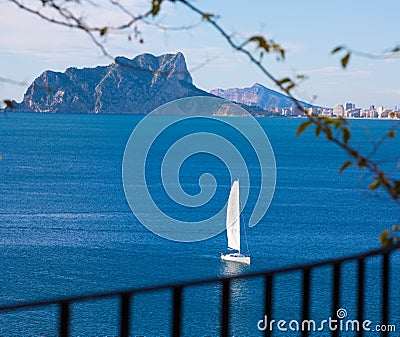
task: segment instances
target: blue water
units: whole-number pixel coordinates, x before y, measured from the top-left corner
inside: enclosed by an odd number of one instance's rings
[[[378,235],[384,229],[399,222],[399,207],[383,194],[372,194],[366,189],[369,179],[353,167],[339,176],[338,169],[347,158],[339,149],[309,132],[298,138],[295,132],[302,119],[258,119],[267,133],[276,157],[277,179],[275,194],[271,206],[260,224],[246,230],[252,258],[252,266],[232,266],[220,262],[219,254],[226,246],[225,234],[198,243],[177,243],[160,238],[142,226],[133,215],[124,196],[121,167],[126,142],[141,117],[135,116],[10,114],[0,120],[0,152],[3,158],[0,164],[0,261],[1,279],[0,304],[145,286],[264,270],[347,255],[378,247]],[[218,315],[219,287],[212,285],[201,290],[187,289],[184,299],[184,336],[214,336],[218,334]],[[118,334],[118,301],[104,301],[74,305],[72,315],[72,334],[78,336],[109,336]],[[262,306],[261,279],[234,284],[233,295],[234,319],[232,336],[260,336],[255,324],[263,317]],[[135,297],[133,332],[139,336],[167,336],[170,325],[170,294],[165,292]],[[0,314],[0,336],[51,336],[56,334],[57,308]],[[211,211],[225,205],[230,182],[226,177],[226,168],[212,158],[209,163],[203,157],[194,160],[194,167],[183,167],[182,183],[188,192],[196,193],[202,164],[210,167],[221,187],[210,206]],[[284,319],[300,318],[299,275],[277,278],[276,313]],[[312,315],[327,318],[330,314],[331,270],[324,270],[313,276]],[[391,121],[352,121],[354,144],[363,149],[370,148],[369,138],[377,139],[392,125]],[[379,322],[379,276],[376,268],[380,259],[372,259],[366,267],[369,276],[366,318]],[[399,158],[400,136],[389,144],[385,143],[377,154],[377,159],[394,160],[385,164],[390,170]],[[355,284],[343,288],[342,305],[348,309],[350,318],[355,319]],[[393,300],[390,323],[400,325],[400,289],[395,286],[391,294]],[[354,275],[355,265],[347,264],[343,272],[344,278]],[[168,210],[168,201],[154,190],[163,208]],[[400,277],[397,271],[392,273],[392,285],[398,284]],[[251,207],[246,207],[243,216],[249,218]],[[398,266],[400,259],[396,253],[392,260]],[[192,127],[201,130],[201,123]],[[191,217],[189,212],[178,215]],[[192,215],[201,218],[204,214]]]

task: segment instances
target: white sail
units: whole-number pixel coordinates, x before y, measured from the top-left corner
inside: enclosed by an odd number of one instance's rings
[[[232,185],[228,201],[227,210],[226,227],[227,231],[228,243],[228,247],[231,249],[238,250],[240,253],[240,216],[239,193],[239,182],[237,179]]]

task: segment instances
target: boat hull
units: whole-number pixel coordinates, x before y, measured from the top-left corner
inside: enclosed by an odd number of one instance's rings
[[[237,254],[221,254],[221,260],[223,261],[227,261],[240,263],[248,265],[250,265],[250,258],[251,257],[240,254],[235,253]]]

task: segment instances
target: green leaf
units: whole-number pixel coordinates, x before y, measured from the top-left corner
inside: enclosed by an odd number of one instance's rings
[[[15,107],[14,103],[10,100],[7,99],[3,101],[6,105],[7,107],[11,109],[15,109]]]
[[[285,83],[289,82],[293,82],[292,81],[289,77],[286,77],[282,79],[277,82],[278,85],[281,86]]]
[[[380,235],[379,237],[379,241],[380,241],[382,246],[385,247],[386,247],[390,246],[394,244],[394,237],[390,235],[390,233],[389,229],[385,229]]]
[[[388,238],[383,242],[383,246],[385,247],[389,247],[393,245],[394,244],[394,240],[391,236],[390,238]]]
[[[366,160],[363,158],[361,158],[357,163],[357,165],[360,169],[364,169],[362,168],[366,167]]]
[[[214,14],[209,13],[205,13],[202,15],[202,19],[207,20],[208,20],[213,17],[214,17]]]
[[[271,40],[272,44],[272,49],[280,54],[281,58],[281,59],[285,59],[285,52],[284,48],[281,47],[281,45],[272,41]]]
[[[312,121],[310,120],[307,121],[301,124],[297,130],[296,135],[299,136],[307,129],[310,124],[311,126]]]
[[[389,236],[389,229],[385,229],[380,235],[379,239],[382,240],[384,240],[388,238]]]
[[[106,35],[108,28],[106,27],[102,27],[104,28],[101,28],[99,32],[100,32],[100,36],[102,36]]]
[[[282,60],[286,59],[285,58],[285,50],[283,48],[279,48],[278,50],[281,56]]]
[[[316,128],[315,132],[315,136],[318,137],[321,131],[321,125],[318,125]]]
[[[346,68],[348,64],[350,57],[350,53],[347,53],[341,60],[341,64],[343,68]]]
[[[374,182],[369,185],[369,189],[372,190],[374,190],[379,187],[381,183],[379,182],[381,181],[376,181]]]
[[[164,0],[152,0],[152,7],[151,12],[152,16],[156,16],[159,13],[161,5],[163,1]]]
[[[251,41],[258,42],[258,48],[264,49],[268,54],[270,51],[270,46],[266,39],[262,36],[253,36],[248,40]]]
[[[331,54],[334,54],[338,52],[343,49],[345,48],[343,46],[339,46],[335,48],[331,51]]]
[[[289,91],[295,87],[295,83],[293,82],[289,84],[285,89],[286,92],[289,93]]]
[[[349,139],[350,139],[350,132],[348,128],[343,128],[342,130],[343,136],[343,140],[345,144],[347,144]]]
[[[327,125],[325,130],[326,138],[329,140],[333,139],[332,138],[332,132],[329,126]]]
[[[380,241],[382,246],[385,247],[387,247],[393,245],[393,237],[390,237],[389,234],[389,230],[387,229],[383,231],[379,237],[379,241]]]
[[[339,171],[339,173],[341,173],[347,168],[352,165],[352,161],[346,161],[341,167]]]
[[[256,41],[260,43],[265,43],[266,41],[264,37],[259,35],[255,35],[257,36],[253,36],[249,38],[249,41]]]
[[[400,180],[394,180],[394,191],[398,194],[396,195],[400,195]]]

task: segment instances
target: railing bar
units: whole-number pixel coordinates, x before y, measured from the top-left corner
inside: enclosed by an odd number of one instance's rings
[[[130,314],[131,294],[129,293],[125,294],[122,294],[120,298],[120,336],[123,337],[129,337],[130,325]]]
[[[156,291],[170,289],[179,286],[196,286],[200,285],[221,282],[221,277],[191,281],[180,283],[164,284],[164,285],[148,287],[127,289],[123,291],[116,291],[68,297],[42,301],[36,301],[0,306],[0,311],[8,311],[26,308],[38,307],[50,305],[60,305],[60,303],[67,301],[74,302],[83,301],[121,296],[122,293],[139,293]],[[380,255],[391,251],[400,248],[400,245],[394,245],[389,248],[373,250],[362,254],[348,256],[338,259],[330,259],[309,264],[302,264],[297,266],[281,268],[277,269],[225,277],[228,279],[245,279],[258,277],[262,277],[269,274],[280,274],[299,271],[309,268],[314,268],[326,266],[336,263],[340,263],[358,259]]]
[[[309,318],[310,298],[310,269],[304,269],[303,274],[303,291],[302,312],[302,321],[307,321]],[[302,333],[302,337],[307,337],[308,335],[308,330],[303,328]]]
[[[382,275],[382,327],[384,326],[388,326],[389,316],[389,264],[389,253],[385,253],[383,256]],[[384,337],[388,336],[388,333],[386,329],[382,330],[381,336]]]
[[[333,318],[337,317],[337,313],[340,305],[340,285],[341,267],[341,263],[335,263],[333,269],[333,297],[332,316]],[[335,337],[339,336],[339,329],[337,329],[332,331],[332,336]]]
[[[230,284],[231,280],[229,279],[224,279],[222,282],[222,303],[221,324],[221,337],[228,337],[229,335],[230,315]]]
[[[60,303],[60,317],[59,336],[62,337],[68,337],[69,335],[70,314],[70,302],[65,301],[65,302]]]
[[[181,331],[182,303],[182,287],[175,287],[173,290],[173,312],[172,323],[173,337],[180,337],[181,335]]]
[[[357,319],[360,325],[364,320],[364,297],[365,283],[364,285],[365,279],[365,261],[364,259],[360,259],[359,261],[358,259],[358,285],[357,312],[358,310]],[[358,337],[362,337],[364,329],[363,330],[360,326],[357,335]]]
[[[264,305],[265,306],[264,311],[267,318],[265,321],[265,325],[264,336],[266,337],[270,337],[272,332],[270,329],[268,322],[272,321],[272,315],[273,303],[272,298],[273,300],[273,275],[269,274],[270,275],[266,275],[265,279],[264,292],[265,292]]]

